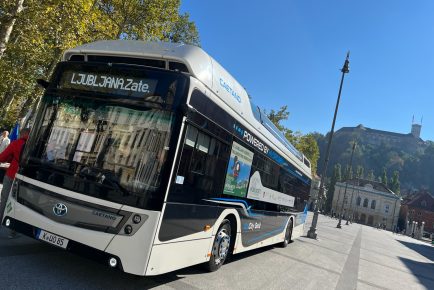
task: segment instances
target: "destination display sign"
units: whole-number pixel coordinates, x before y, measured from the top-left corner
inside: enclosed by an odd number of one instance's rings
[[[139,98],[149,96],[154,94],[157,86],[157,80],[153,79],[139,78],[136,77],[113,75],[105,73],[100,73],[76,71],[65,71],[62,76],[60,83],[59,82],[60,88],[64,88],[82,90],[121,95]]]

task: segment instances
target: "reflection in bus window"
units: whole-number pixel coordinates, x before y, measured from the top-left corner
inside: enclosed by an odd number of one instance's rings
[[[173,192],[168,196],[172,201],[195,202],[201,203],[204,198],[216,197],[220,195],[223,189],[224,180],[226,171],[227,162],[230,153],[228,145],[205,133],[200,131],[190,124],[187,128],[185,140],[177,175],[184,179],[182,185],[175,184]]]
[[[172,112],[154,109],[141,110],[106,104],[97,100],[91,101],[76,99],[64,99],[60,101],[56,100],[52,105],[47,107],[43,122],[42,134],[37,143],[37,155],[41,156],[41,160],[63,168],[72,174],[102,182],[100,175],[138,195],[143,195],[148,191],[154,191],[158,188],[160,181],[160,173],[167,153],[173,117]],[[132,118],[136,119],[138,124],[130,125]],[[135,142],[138,146],[133,146]]]

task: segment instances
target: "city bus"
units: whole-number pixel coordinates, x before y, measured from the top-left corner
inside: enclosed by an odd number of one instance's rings
[[[157,275],[202,263],[211,271],[218,270],[229,256],[268,245],[279,244],[285,247],[293,239],[302,235],[311,181],[311,162],[292,145],[267,117],[263,110],[254,104],[243,87],[220,65],[200,47],[174,43],[115,40],[90,43],[66,51],[49,81],[38,80],[46,88],[33,121],[32,131],[21,156],[20,169],[13,184],[2,220],[4,226],[43,242],[97,260],[128,273],[145,276]]]

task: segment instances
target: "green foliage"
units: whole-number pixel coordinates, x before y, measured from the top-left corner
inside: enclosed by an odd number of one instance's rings
[[[343,180],[345,180],[343,181],[353,179],[353,171],[352,166],[351,168],[348,164],[345,169]]]
[[[335,165],[334,173],[333,177],[334,176],[336,182],[340,182],[342,181],[341,164],[340,165],[339,163]]]
[[[340,182],[342,181],[341,164],[337,163],[339,164],[335,164],[334,169],[334,171],[328,187],[326,202],[326,212],[330,212],[330,211],[332,207],[333,195],[334,195],[336,182]]]
[[[399,173],[398,171],[394,171],[393,176],[390,181],[390,189],[395,193],[399,195],[400,193],[400,188]]]
[[[268,117],[273,123],[285,136],[290,142],[310,160],[311,164],[311,168],[312,174],[315,174],[317,169],[317,164],[319,157],[319,148],[316,139],[315,133],[312,133],[304,135],[299,132],[293,133],[293,131],[283,125],[282,122],[288,119],[290,113],[287,110],[287,106],[283,106],[277,111],[272,109],[267,115]]]
[[[68,1],[54,0],[47,1],[31,0],[25,0],[25,9],[18,16],[4,54],[0,61],[0,126],[8,126],[19,118],[25,115],[42,94],[42,90],[35,85],[35,81],[39,78],[48,79],[64,50],[81,44],[103,39],[115,39],[160,40],[182,42],[189,44],[199,44],[199,39],[195,24],[189,20],[188,14],[179,14],[180,0],[72,0]],[[11,1],[0,1],[0,22],[4,19],[5,11],[11,10]]]
[[[387,171],[385,167],[383,169],[383,173],[381,177],[381,182],[386,186],[388,186],[388,184]]]
[[[293,138],[292,134],[293,132],[282,124],[282,122],[288,119],[290,113],[287,110],[287,105],[284,105],[286,106],[282,106],[277,112],[273,108],[268,114],[267,112],[267,116],[273,123],[285,136],[288,134],[290,135],[290,139],[287,140],[289,140]]]
[[[319,158],[319,148],[317,143],[315,139],[312,134],[308,134],[304,135],[299,135],[295,140],[295,147],[303,153],[311,162],[311,169],[313,173],[315,173],[317,169],[317,161]]]
[[[200,45],[198,32],[197,32],[195,24],[189,20],[189,14],[185,13],[178,18],[174,23],[170,30],[165,33],[163,39],[168,41],[177,43],[180,42],[189,44],[193,44],[198,46]]]
[[[364,177],[364,167],[360,165],[357,166],[356,174],[356,178],[359,179],[363,179]]]
[[[374,181],[375,179],[374,171],[372,169],[370,170],[369,171],[366,179],[369,180]]]

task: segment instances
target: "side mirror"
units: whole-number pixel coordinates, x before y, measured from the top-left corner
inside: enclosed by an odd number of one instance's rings
[[[36,81],[38,85],[39,85],[45,89],[47,89],[50,84],[49,82],[43,79],[37,79]]]

